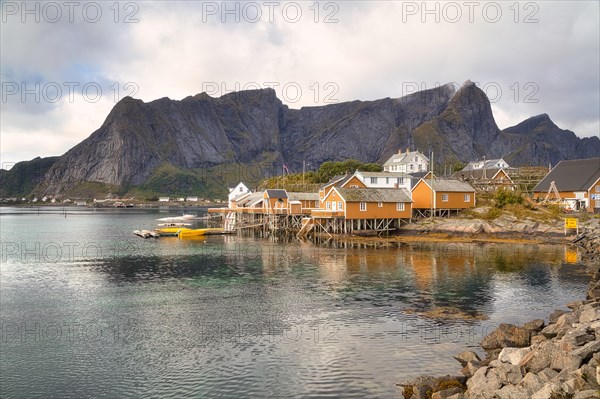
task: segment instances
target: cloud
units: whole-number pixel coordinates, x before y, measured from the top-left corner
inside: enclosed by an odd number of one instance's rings
[[[293,108],[323,104],[334,101],[370,100],[386,97],[400,97],[416,86],[425,89],[453,81],[458,85],[470,78],[489,94],[498,124],[502,128],[517,124],[527,117],[547,112],[561,128],[573,130],[580,136],[599,135],[600,101],[598,2],[408,2],[404,1],[334,2],[225,2],[150,2],[102,3],[102,17],[91,24],[94,8],[84,15],[83,6],[74,13],[72,23],[65,16],[57,23],[46,22],[42,14],[39,24],[28,14],[24,24],[19,10],[10,9],[21,2],[2,2],[1,67],[2,83],[1,138],[3,162],[61,154],[99,127],[116,101],[129,94],[146,101],[164,97],[179,99],[205,91],[215,97],[237,89],[274,86],[279,98]],[[64,90],[58,101],[48,101],[55,83]],[[33,91],[36,83],[40,83],[39,102],[32,93],[23,97],[22,86]],[[78,84],[71,97],[67,95],[68,84]],[[93,95],[98,86],[103,91],[95,103]],[[18,92],[8,96],[13,87],[16,83]],[[90,91],[82,93],[85,84]]]

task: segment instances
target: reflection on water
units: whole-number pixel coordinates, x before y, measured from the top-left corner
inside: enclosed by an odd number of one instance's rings
[[[132,229],[153,227],[157,213],[122,213],[96,215],[1,215],[2,261],[0,272],[1,330],[0,387],[5,397],[324,397],[399,397],[397,382],[423,373],[455,373],[457,365],[450,356],[471,347],[500,322],[522,323],[536,317],[544,318],[553,309],[581,296],[588,279],[580,265],[565,263],[566,247],[546,245],[454,244],[390,244],[373,247],[330,241],[319,244],[263,240],[228,235],[184,242],[176,238],[145,240],[131,236]],[[465,319],[439,319],[421,316],[435,309],[456,309]],[[468,318],[479,313],[490,318],[484,321]]]

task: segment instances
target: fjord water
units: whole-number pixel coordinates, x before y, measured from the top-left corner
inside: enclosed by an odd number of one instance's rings
[[[520,323],[547,316],[552,310],[583,296],[588,277],[580,264],[565,262],[566,247],[558,245],[443,244],[419,243],[360,249],[339,243],[276,242],[266,239],[216,235],[204,240],[185,241],[173,238],[143,240],[132,235],[132,229],[154,228],[156,218],[177,215],[153,210],[84,210],[75,208],[50,210],[3,208],[0,215],[2,258],[0,273],[0,393],[3,398],[94,397],[116,398],[261,397],[319,397],[376,398],[401,396],[397,382],[423,374],[454,374],[460,366],[450,356],[470,347],[476,351],[481,337],[502,322]],[[445,310],[460,318],[443,320],[429,317],[434,310]]]

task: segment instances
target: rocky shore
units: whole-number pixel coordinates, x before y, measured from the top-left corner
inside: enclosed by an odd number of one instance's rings
[[[480,344],[487,354],[483,360],[474,351],[465,351],[455,357],[463,367],[458,376],[432,377],[423,376],[401,384],[403,397],[407,399],[530,399],[577,399],[600,398],[600,270],[598,266],[600,257],[600,226],[596,219],[583,228],[576,242],[581,248],[582,260],[589,265],[592,277],[584,299],[567,304],[569,311],[557,310],[549,316],[549,322],[546,326],[545,320],[533,320],[521,326],[502,324],[483,339]]]

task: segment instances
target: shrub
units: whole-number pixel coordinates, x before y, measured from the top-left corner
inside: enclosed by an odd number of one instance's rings
[[[524,198],[520,192],[516,192],[502,188],[497,191],[495,198],[496,206],[500,208],[508,204],[521,204],[524,202]]]

